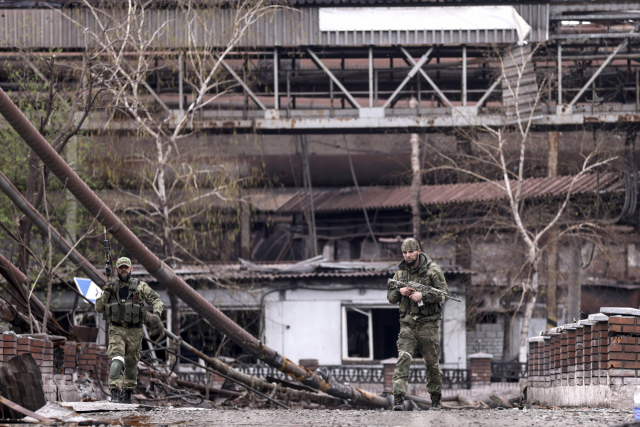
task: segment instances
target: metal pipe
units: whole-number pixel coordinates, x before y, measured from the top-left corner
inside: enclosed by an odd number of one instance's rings
[[[569,107],[572,107],[578,100],[582,95],[600,74],[604,69],[613,59],[617,53],[625,47],[626,47],[628,43],[628,39],[624,39],[612,53],[608,57],[582,88],[569,104]]]
[[[321,390],[333,396],[377,407],[388,407],[390,403],[386,398],[333,381],[328,378],[321,378],[318,374],[296,364],[267,346],[236,324],[179,277],[164,263],[147,248],[98,197],[69,166],[30,122],[0,87],[0,113],[59,180],[66,184],[68,189],[99,222],[110,230],[112,234],[133,257],[161,284],[180,298],[199,315],[206,319],[217,329],[250,354],[308,386]]]
[[[9,179],[0,171],[0,188],[9,198],[42,233],[46,236],[51,232],[51,238],[54,244],[58,247],[66,254],[71,252],[68,258],[77,266],[95,283],[101,286],[107,283],[105,279],[97,269],[76,251],[72,249],[73,247],[59,232],[49,225],[48,221],[35,209],[13,185]]]

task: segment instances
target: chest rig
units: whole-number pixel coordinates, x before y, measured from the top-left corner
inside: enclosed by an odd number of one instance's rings
[[[123,299],[120,294],[120,290],[124,287],[120,281],[117,281],[115,293],[111,295],[110,299],[105,305],[105,309],[103,315],[103,319],[114,324],[128,324],[128,326],[133,327],[142,322],[144,310],[144,302],[138,290],[138,286],[140,282],[138,279],[130,279],[129,283],[127,296]]]
[[[418,306],[418,304],[407,297],[402,297],[401,300],[399,309],[400,313],[400,318],[403,318],[406,314],[410,314],[415,320],[436,314],[439,315],[442,313],[442,307],[441,303],[424,303],[422,307]],[[433,285],[423,271],[423,268],[419,268],[410,272],[408,270],[404,269],[398,271],[398,280],[405,282],[410,281],[414,281],[422,284]]]

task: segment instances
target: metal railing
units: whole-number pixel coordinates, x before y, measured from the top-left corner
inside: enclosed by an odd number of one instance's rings
[[[527,363],[513,362],[491,362],[491,382],[517,382],[522,379],[527,378],[528,374],[527,369]]]
[[[375,384],[384,384],[384,372],[382,366],[363,366],[331,365],[327,367],[330,371],[334,379],[342,383]],[[471,384],[471,373],[469,369],[442,369],[443,375],[443,387],[447,389],[469,389]],[[291,380],[291,378],[274,368],[260,364],[236,366],[234,368],[243,373],[261,378],[265,378],[269,377],[284,380]],[[412,367],[409,376],[409,383],[426,383],[426,371],[424,367]],[[177,374],[181,379],[198,383],[204,381],[204,373],[194,372],[182,372]]]

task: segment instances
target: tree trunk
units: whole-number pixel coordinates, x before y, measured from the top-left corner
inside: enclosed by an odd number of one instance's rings
[[[528,331],[534,308],[537,301],[539,283],[537,263],[533,267],[533,271],[531,275],[530,285],[528,291],[529,296],[525,305],[524,317],[523,318],[521,330],[519,348],[519,359],[520,363],[524,363],[527,361],[528,353],[528,348],[526,340],[528,337]]]
[[[24,214],[19,220],[19,234],[21,242],[19,249],[17,264],[18,269],[25,274],[28,274],[29,255],[29,251],[27,250],[30,246],[31,236],[31,229],[32,223]],[[39,159],[36,153],[32,150],[30,150],[28,165],[29,169],[28,171],[27,184],[25,192],[25,197],[29,203],[33,204],[34,195],[36,191],[36,184],[40,175],[38,169]]]
[[[411,165],[412,169],[411,198],[413,232],[413,236],[416,240],[420,241],[420,230],[421,226],[420,209],[420,198],[421,178],[419,157],[420,153],[419,140],[418,135],[414,133],[415,134],[411,134],[410,142],[411,146]]]

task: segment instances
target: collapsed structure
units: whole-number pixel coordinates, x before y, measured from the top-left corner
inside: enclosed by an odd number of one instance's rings
[[[640,93],[634,48],[637,22],[633,2],[561,2],[489,5],[472,1],[455,2],[457,8],[399,4],[390,12],[385,1],[352,8],[327,7],[322,1],[299,1],[291,8],[274,8],[273,16],[262,15],[238,37],[225,58],[217,54],[229,46],[234,6],[198,9],[219,31],[209,40],[197,38],[193,47],[187,30],[178,25],[190,11],[165,2],[142,12],[153,30],[165,28],[145,57],[155,56],[156,67],[145,71],[144,97],[166,129],[174,130],[189,116],[188,129],[229,142],[225,155],[237,162],[242,180],[253,171],[287,187],[250,195],[240,214],[239,238],[227,245],[231,259],[246,259],[224,278],[260,286],[253,296],[245,293],[235,304],[227,290],[195,288],[198,280],[214,286],[220,282],[210,267],[168,267],[123,224],[129,205],[108,209],[120,192],[94,194],[13,106],[7,94],[0,92],[2,113],[61,182],[139,263],[138,273],[163,291],[168,307],[171,292],[183,300],[178,309],[204,321],[235,343],[244,354],[284,372],[308,386],[355,403],[387,408],[388,399],[334,380],[328,374],[293,362],[315,358],[328,365],[383,364],[393,350],[393,332],[373,319],[395,320],[385,303],[383,281],[392,273],[400,239],[414,234],[426,242],[426,250],[439,261],[459,294],[467,294],[469,305],[445,306],[443,360],[452,377],[468,381],[468,356],[484,352],[511,362],[518,351],[517,332],[521,326],[516,296],[505,297],[511,287],[524,286],[509,262],[519,257],[504,242],[517,234],[507,226],[482,223],[493,205],[505,202],[504,182],[496,179],[474,184],[460,174],[424,175],[420,171],[441,166],[426,147],[408,154],[406,132],[417,132],[427,146],[444,146],[446,155],[468,155],[472,150],[458,132],[523,123],[516,116],[528,116],[541,143],[523,186],[523,196],[532,204],[555,203],[570,195],[590,207],[575,214],[586,219],[610,215],[610,223],[629,230],[637,224],[637,164],[630,160],[614,172],[575,175],[577,154],[584,152],[579,135],[595,136],[609,125],[626,134],[623,150],[635,160],[635,131]],[[637,298],[639,239],[632,233],[617,252],[616,242],[600,247],[578,244],[570,238],[546,249],[540,280],[545,287],[544,303],[534,307],[528,335],[599,308],[602,288],[614,299]],[[100,23],[88,9],[61,2],[61,8],[5,9],[3,42],[33,49],[61,48],[58,57],[79,62],[78,50],[88,50],[86,34],[99,32]],[[192,86],[182,84],[196,73],[183,54],[193,48],[211,50],[232,84],[197,112],[189,110],[188,97],[198,98]],[[80,130],[98,141],[113,140],[113,149],[144,144],[137,136],[140,127],[125,114],[112,116],[92,111]],[[95,284],[102,285],[106,279],[28,205],[4,175],[0,187],[44,235],[48,235]],[[47,311],[23,287],[26,278],[1,257],[0,270],[16,291],[15,302],[22,310],[1,306],[16,323],[25,323],[25,309],[41,320]],[[262,319],[261,330],[253,335],[218,309],[221,305],[228,310],[251,309]],[[312,324],[298,321],[312,306],[332,316]],[[377,184],[405,184],[409,160],[417,185],[380,188]],[[7,59],[26,66],[25,56],[7,52]],[[65,334],[53,318],[48,325],[50,333]],[[517,361],[512,382],[525,377]],[[214,366],[217,360],[202,352],[197,357]],[[249,135],[260,133],[260,149]],[[424,130],[452,135],[425,135]],[[492,236],[478,245],[474,238]],[[509,89],[519,85],[517,98]],[[284,263],[268,266],[256,261]],[[179,341],[183,330],[172,333]],[[341,139],[335,133],[351,133]]]

